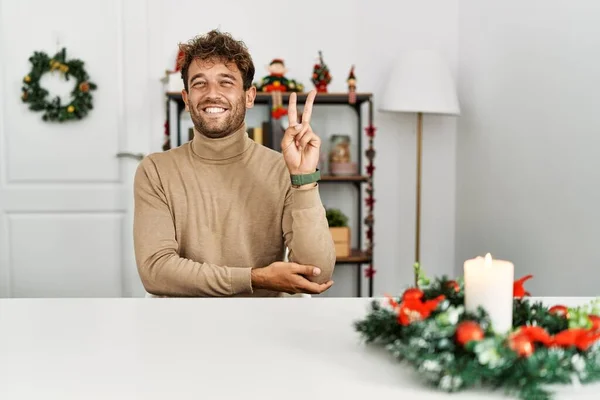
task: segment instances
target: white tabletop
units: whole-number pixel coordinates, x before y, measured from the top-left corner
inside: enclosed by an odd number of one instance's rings
[[[39,399],[47,400],[186,399],[307,399],[452,399],[458,397],[424,388],[411,370],[395,362],[384,351],[363,345],[351,324],[365,315],[370,299],[285,298],[280,299],[0,299],[0,400]],[[564,386],[557,388],[557,399],[599,398],[600,384],[581,387]],[[459,394],[460,399],[504,398],[499,393],[469,391]],[[587,298],[550,298],[548,304],[574,305],[591,300]]]

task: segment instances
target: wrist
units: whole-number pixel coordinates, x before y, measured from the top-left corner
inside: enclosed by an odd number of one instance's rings
[[[267,281],[264,275],[264,268],[256,267],[251,269],[251,285],[253,289],[264,289],[265,287],[265,282]]]
[[[316,181],[315,183],[311,183],[302,185],[293,185],[291,186],[295,189],[301,190],[305,190],[313,188],[317,186],[317,185]]]
[[[312,168],[314,169],[306,170],[289,170],[291,176],[292,175],[306,175],[315,173],[317,170],[317,168]]]
[[[305,173],[290,173],[291,184],[295,188],[303,187],[306,188],[315,187],[317,182],[321,179],[321,175],[319,169],[315,168],[313,172]]]

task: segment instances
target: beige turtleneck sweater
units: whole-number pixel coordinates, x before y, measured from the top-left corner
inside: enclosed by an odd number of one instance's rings
[[[226,138],[210,139],[197,134],[191,142],[165,152],[151,154],[142,160],[135,175],[134,192],[135,205],[134,222],[134,245],[139,274],[147,292],[161,296],[278,296],[282,293],[252,289],[251,267],[264,267],[274,262],[283,260],[285,247],[289,248],[289,261],[315,266],[323,270],[319,277],[310,279],[322,283],[331,279],[335,263],[335,250],[317,185],[307,189],[292,187],[289,174],[281,153],[258,144],[249,138],[244,127]]]

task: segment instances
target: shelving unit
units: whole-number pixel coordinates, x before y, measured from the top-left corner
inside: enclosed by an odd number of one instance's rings
[[[361,175],[341,176],[323,175],[320,181],[321,184],[350,184],[358,190],[357,219],[360,228],[357,240],[357,248],[352,250],[349,256],[337,258],[336,264],[350,265],[355,264],[357,268],[356,283],[356,295],[362,298],[362,290],[363,274],[368,280],[368,296],[373,297],[373,228],[374,224],[373,203],[367,205],[368,215],[363,220],[363,203],[365,199],[363,192],[366,185],[366,191],[371,199],[373,194],[373,166],[367,167],[367,173],[362,175],[365,171],[363,164],[363,154],[367,156],[371,163],[375,153],[373,146],[373,132],[369,135],[369,126],[373,131],[373,102],[371,93],[356,93],[356,103],[350,104],[348,100],[348,93],[318,93],[313,106],[324,105],[337,105],[350,107],[355,110],[357,116],[359,156],[357,162]],[[177,123],[176,142],[178,147],[183,144],[183,140],[181,128],[181,113],[186,109],[181,94],[177,92],[166,92],[166,127],[168,136],[170,136],[171,117],[170,106],[173,101],[177,106]],[[272,96],[268,93],[257,93],[255,104],[260,105],[268,105],[268,120],[269,132],[263,132],[263,135],[270,135],[269,143],[275,143],[274,149],[280,151],[277,147],[278,141],[273,139],[278,132],[282,133],[280,122],[272,118],[270,112],[272,104]],[[369,140],[369,146],[367,150],[363,149],[363,105],[368,106],[367,133]],[[306,102],[307,93],[297,93],[297,102],[300,106]],[[290,93],[283,93],[282,98],[284,104],[288,103]],[[367,230],[367,240],[363,245],[363,236],[365,225]],[[163,150],[168,150],[170,146],[170,140],[166,140]],[[368,265],[367,269],[363,271],[363,265]]]

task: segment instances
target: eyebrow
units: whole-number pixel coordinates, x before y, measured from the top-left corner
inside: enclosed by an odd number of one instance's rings
[[[235,76],[231,74],[225,73],[221,73],[217,76],[222,77],[223,77],[231,79],[235,81],[237,80]],[[205,74],[203,73],[197,73],[190,78],[190,83],[199,78],[205,77]]]

